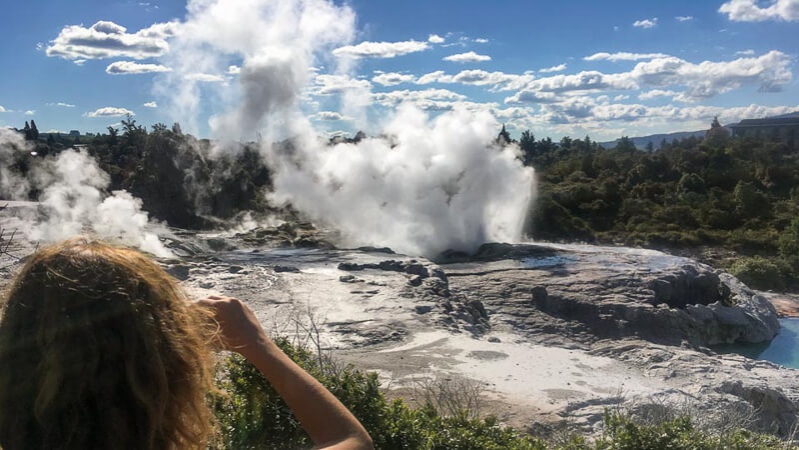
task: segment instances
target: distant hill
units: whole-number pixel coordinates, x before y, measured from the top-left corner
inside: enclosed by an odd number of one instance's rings
[[[669,143],[675,140],[679,140],[691,137],[703,138],[708,129],[703,130],[650,135],[642,137],[634,137],[630,138],[637,149],[645,149],[650,141],[656,150],[664,138]],[[794,112],[781,115],[766,117],[767,118],[792,118],[799,117],[799,110]],[[619,139],[612,141],[599,143],[601,146],[608,149],[615,147]],[[731,132],[731,126],[739,123],[737,122],[730,124],[724,126]]]
[[[639,149],[645,149],[650,141],[657,150],[664,138],[669,144],[674,140],[680,140],[693,137],[703,138],[708,130],[700,130],[696,131],[690,131],[656,134],[640,137],[632,137],[630,138],[634,145]],[[616,146],[618,140],[600,143],[601,146],[608,149]]]

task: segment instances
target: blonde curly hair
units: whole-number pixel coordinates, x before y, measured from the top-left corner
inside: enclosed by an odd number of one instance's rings
[[[213,389],[213,359],[210,343],[217,328],[206,311],[191,305],[175,281],[149,258],[137,251],[79,237],[44,249],[33,255],[16,278],[3,301],[0,323],[0,447],[6,450],[29,449],[155,449],[203,448],[214,432],[214,419],[207,400],[207,393]]]

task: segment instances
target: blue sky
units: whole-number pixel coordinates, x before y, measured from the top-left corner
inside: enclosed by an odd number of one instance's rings
[[[183,129],[208,138],[224,127],[208,123],[242,101],[240,71],[265,54],[298,45],[309,55],[309,72],[298,96],[301,109],[320,133],[365,131],[378,134],[384,119],[402,102],[413,103],[433,116],[454,108],[487,111],[515,135],[528,128],[538,137],[589,136],[596,140],[704,128],[716,114],[723,123],[799,110],[799,0],[545,1],[405,0],[356,0],[336,4],[328,13],[335,30],[293,36],[293,24],[274,5],[302,9],[302,0],[194,0],[190,3],[158,1],[75,0],[70,2],[34,0],[7,4],[0,19],[3,38],[0,42],[0,126],[20,127],[33,118],[41,130],[97,132],[118,124],[125,113],[131,113],[140,124],[181,122]],[[307,0],[306,8],[329,4],[326,0]],[[269,30],[254,36],[251,29],[264,25]],[[273,34],[282,44],[273,47],[268,38]],[[252,124],[252,136],[261,124]]]

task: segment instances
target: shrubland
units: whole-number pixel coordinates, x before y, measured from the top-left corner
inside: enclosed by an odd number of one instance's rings
[[[295,361],[318,379],[350,409],[370,433],[377,449],[442,450],[534,450],[552,449],[572,450],[719,449],[781,449],[798,448],[773,436],[758,434],[733,425],[721,431],[703,429],[688,415],[663,415],[663,420],[640,420],[622,409],[606,411],[601,432],[596,436],[587,436],[578,431],[555,435],[535,436],[506,427],[495,417],[475,417],[474,411],[467,410],[443,411],[430,402],[414,409],[401,399],[389,400],[382,389],[376,373],[366,373],[351,367],[341,367],[329,358],[323,358],[299,346],[293,345],[286,339],[277,339],[276,343]],[[218,376],[220,391],[215,398],[216,414],[221,435],[216,445],[220,448],[251,449],[283,449],[310,448],[311,442],[285,404],[253,366],[236,354],[222,360]]]

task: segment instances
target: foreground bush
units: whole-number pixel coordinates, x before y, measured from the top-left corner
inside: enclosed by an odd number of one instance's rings
[[[278,339],[277,343],[291,358],[319,380],[353,412],[373,438],[377,449],[452,449],[521,450],[546,448],[541,442],[499,425],[495,419],[468,419],[466,412],[450,417],[443,417],[431,406],[419,409],[411,409],[402,400],[388,401],[379,388],[379,382],[375,373],[365,373],[349,367],[341,369],[306,350],[289,344],[285,339]],[[219,385],[227,394],[217,398],[216,411],[223,437],[224,448],[245,449],[281,449],[310,448],[311,442],[283,401],[254,367],[239,355],[231,355],[221,369]]]
[[[640,449],[770,449],[789,448],[776,438],[756,434],[743,430],[724,436],[708,435],[696,429],[689,418],[680,418],[655,425],[637,425],[627,415],[610,413],[605,416],[605,433],[594,442],[575,435],[565,443],[548,444],[544,441],[500,425],[495,418],[471,419],[468,410],[444,417],[431,405],[416,409],[409,407],[403,400],[388,401],[380,389],[376,374],[362,372],[351,367],[343,368],[302,348],[291,345],[286,339],[277,339],[277,343],[291,358],[316,377],[356,415],[371,435],[377,449],[438,450],[538,450],[550,448],[569,450]],[[216,413],[222,434],[220,447],[234,449],[287,449],[310,448],[311,442],[285,404],[257,370],[242,357],[232,354],[220,366],[219,385],[226,392],[216,397]]]

